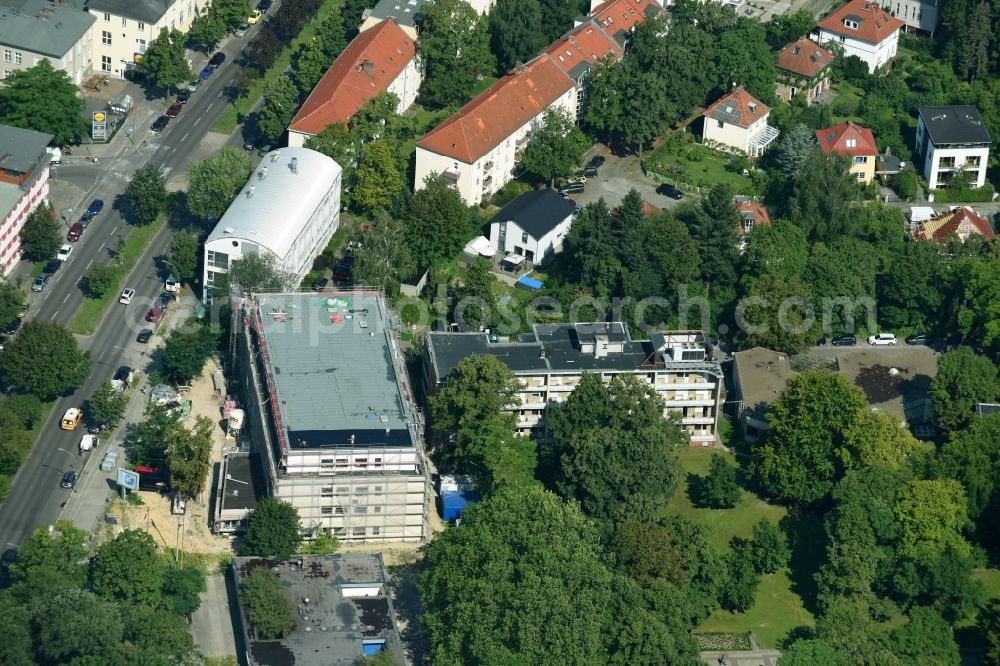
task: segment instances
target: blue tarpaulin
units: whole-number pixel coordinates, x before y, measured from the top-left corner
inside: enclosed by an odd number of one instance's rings
[[[543,282],[534,278],[527,276],[523,276],[517,281],[517,285],[528,289],[537,290],[543,288]]]
[[[471,490],[457,490],[453,491],[445,491],[441,493],[442,517],[445,522],[460,518],[464,510],[468,505],[476,503],[481,499],[479,493]]]

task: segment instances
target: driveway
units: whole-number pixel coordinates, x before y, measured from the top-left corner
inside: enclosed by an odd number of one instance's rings
[[[192,629],[195,645],[206,657],[220,657],[237,654],[227,588],[227,577],[216,573],[206,576],[206,591],[202,596],[202,604],[192,617]]]
[[[638,190],[645,201],[660,209],[668,209],[676,206],[689,198],[679,201],[657,194],[655,190],[659,183],[648,178],[643,174],[638,156],[632,155],[623,157],[612,154],[607,147],[598,144],[585,153],[584,164],[597,154],[607,158],[597,178],[588,178],[584,192],[569,196],[581,206],[597,201],[602,197],[610,208],[616,207],[632,188]]]

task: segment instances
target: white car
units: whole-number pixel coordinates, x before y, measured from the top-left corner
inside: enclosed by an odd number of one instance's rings
[[[132,300],[135,294],[135,290],[130,288],[125,288],[121,294],[119,299],[119,303],[128,305]]]
[[[895,335],[890,333],[879,333],[869,337],[867,342],[871,345],[895,345],[897,342]]]
[[[64,244],[60,249],[56,255],[56,259],[60,261],[67,261],[70,256],[72,252],[73,248],[70,244]]]
[[[180,292],[180,285],[176,277],[170,274],[166,280],[164,286],[165,291],[172,293]]]

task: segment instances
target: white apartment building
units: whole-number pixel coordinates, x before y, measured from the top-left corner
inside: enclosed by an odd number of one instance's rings
[[[204,248],[203,298],[208,300],[221,274],[227,273],[231,263],[247,254],[266,252],[273,256],[282,267],[301,281],[311,269],[312,262],[323,250],[339,226],[341,203],[341,167],[329,157],[306,148],[286,148],[270,152],[262,159],[242,190],[236,197],[205,241]]]
[[[20,260],[21,252],[21,231],[30,213],[49,199],[49,160],[45,149],[53,137],[39,132],[4,125],[0,125],[0,273],[7,276]]]
[[[431,487],[424,456],[421,423],[397,338],[398,317],[390,311],[383,293],[368,291],[334,291],[317,294],[299,292],[259,295],[240,300],[236,317],[238,358],[248,418],[242,432],[263,468],[264,491],[297,507],[304,535],[331,533],[345,543],[420,542],[428,537],[427,517]]]
[[[93,17],[71,5],[51,2],[47,0],[24,0],[17,3],[0,5],[0,48],[2,55],[0,66],[0,78],[4,78],[12,72],[33,67],[43,59],[48,60],[54,69],[65,72],[74,84],[82,84],[92,71],[92,31]]]
[[[933,34],[939,22],[938,0],[880,0],[882,7],[888,11],[895,17],[904,21],[907,31],[917,31],[929,34]]]
[[[815,41],[821,44],[833,43],[839,45],[846,56],[855,55],[867,64],[872,73],[887,65],[897,53],[899,33],[904,24],[902,20],[891,15],[876,2],[868,0],[850,0],[818,23],[811,37]]]
[[[374,6],[364,10],[359,32],[363,33],[387,19],[391,19],[397,22],[404,32],[413,40],[417,40],[427,7],[433,4],[435,0],[379,0]],[[496,0],[465,0],[481,15],[488,14]]]
[[[985,183],[988,160],[992,139],[977,108],[968,104],[939,107],[919,107],[915,151],[915,163],[922,166],[922,172],[930,189],[945,187],[956,174],[964,172],[971,177],[970,187],[982,187]]]
[[[93,26],[93,69],[108,76],[121,77],[139,62],[148,45],[157,37],[162,28],[173,29],[186,33],[195,17],[208,6],[210,0],[144,0],[140,2],[125,0],[88,0],[87,9],[96,20]]]
[[[709,107],[703,114],[703,141],[707,144],[719,147],[737,150],[751,157],[760,157],[779,135],[779,130],[768,124],[770,108],[745,91],[742,86],[737,86]]]
[[[619,375],[632,374],[649,383],[664,400],[664,415],[675,415],[688,433],[692,445],[708,446],[714,442],[722,403],[723,376],[720,364],[714,360],[702,331],[671,331],[652,334],[649,340],[632,340],[626,325],[620,322],[569,324],[535,324],[531,335],[520,334],[518,342],[491,342],[489,334],[434,332],[427,335],[423,377],[425,394],[431,394],[439,388],[453,368],[465,358],[475,355],[492,355],[505,364],[523,384],[518,404],[509,408],[517,415],[518,435],[545,437],[545,415],[549,405],[564,403],[585,372],[596,373],[609,382]]]

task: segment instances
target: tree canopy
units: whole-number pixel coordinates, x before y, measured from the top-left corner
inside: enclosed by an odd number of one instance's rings
[[[90,373],[91,361],[89,353],[80,350],[73,335],[61,326],[32,321],[24,324],[15,339],[7,344],[0,358],[0,371],[5,379],[23,392],[34,395],[44,400],[49,400],[71,389],[80,387]],[[42,358],[46,359],[45,364],[37,361]]]
[[[937,374],[931,383],[931,397],[936,420],[942,426],[948,429],[959,430],[967,426],[974,417],[976,403],[993,403],[1000,395],[1000,382],[996,365],[987,357],[976,354],[970,347],[959,347],[958,349],[942,354],[938,360]]]
[[[205,220],[218,220],[251,175],[252,167],[250,157],[243,151],[227,146],[215,156],[191,164],[188,175],[187,207],[192,213]]]
[[[138,224],[143,225],[152,223],[165,208],[167,203],[167,192],[163,175],[159,170],[149,164],[136,170],[125,192],[130,206],[135,213]]]
[[[480,77],[492,75],[495,65],[494,57],[490,50],[490,38],[487,18],[479,15],[470,5],[462,0],[442,0],[426,6],[423,26],[418,46],[418,53],[425,70],[425,78],[421,88],[422,99],[438,107],[460,104],[470,99]]]
[[[300,532],[300,521],[297,509],[290,504],[272,497],[266,497],[258,503],[256,508],[250,514],[246,531],[239,549],[240,555],[272,556],[280,560],[286,560],[294,553],[302,540]]]
[[[28,216],[20,232],[21,246],[25,258],[34,261],[45,261],[54,257],[63,242],[63,228],[56,219],[51,205],[47,202],[41,202]],[[10,318],[6,318],[2,321],[10,321]]]
[[[185,48],[186,35],[176,28],[169,29],[163,26],[155,39],[148,44],[142,58],[140,69],[161,88],[167,88],[190,80],[192,74],[188,64]]]
[[[58,146],[78,143],[87,130],[87,124],[84,118],[84,101],[77,93],[77,88],[65,72],[54,69],[47,58],[41,58],[36,65],[27,69],[16,69],[7,74],[0,89],[0,116],[6,125],[39,131],[53,136],[52,143]]]
[[[571,175],[579,164],[586,149],[590,146],[590,142],[573,120],[560,110],[548,109],[544,115],[541,127],[536,131],[524,152],[520,165],[527,171],[553,184],[555,177],[565,177]]]

